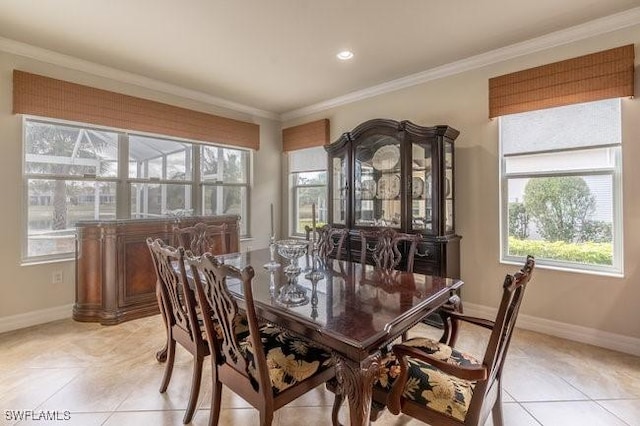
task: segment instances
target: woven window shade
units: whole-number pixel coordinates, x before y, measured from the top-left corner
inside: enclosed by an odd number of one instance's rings
[[[15,70],[13,74],[13,113],[24,114],[75,121],[134,131],[146,132],[207,142],[219,143],[259,150],[259,125],[217,116],[144,99]]]
[[[328,119],[324,119],[284,129],[282,130],[283,144],[283,148],[284,152],[325,145],[329,143],[329,129],[330,123]]]
[[[578,103],[587,102],[611,98],[634,96],[634,44],[616,48],[517,72],[489,79],[489,119],[498,116]]]

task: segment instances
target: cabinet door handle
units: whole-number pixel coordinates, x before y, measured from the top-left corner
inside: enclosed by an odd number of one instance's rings
[[[416,250],[416,256],[421,257],[429,257],[431,256],[431,252],[427,249],[422,253],[418,250]]]

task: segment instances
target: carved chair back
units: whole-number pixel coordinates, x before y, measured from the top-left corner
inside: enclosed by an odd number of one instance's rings
[[[468,356],[457,351],[453,347],[456,338],[451,339],[447,327],[441,341],[442,347],[434,341],[428,348],[402,344],[393,346],[393,351],[398,359],[403,358],[400,373],[389,394],[377,394],[375,399],[388,405],[391,412],[396,414],[402,412],[430,424],[455,425],[483,425],[491,412],[493,415],[493,425],[503,425],[502,406],[502,370],[526,287],[532,276],[535,264],[533,257],[528,256],[524,267],[514,275],[507,275],[503,283],[503,294],[495,321],[473,317],[454,311],[449,311],[448,314],[457,327],[457,322],[462,321],[491,330],[482,363],[470,362]],[[415,395],[422,395],[423,387],[435,385],[440,386],[460,386],[461,392],[442,396],[440,400],[432,405],[417,401]],[[427,382],[415,376],[408,377],[409,368],[405,357],[412,357],[418,362],[423,361],[442,372],[436,375],[428,376],[430,370],[418,366],[419,370],[427,373]],[[452,406],[459,408],[467,403],[463,417],[452,417],[450,410]],[[408,379],[421,384],[413,390],[407,390]],[[466,395],[464,383],[470,383],[473,391]],[[446,353],[450,353],[448,361],[439,357]],[[443,349],[445,344],[451,349]]]
[[[198,258],[187,253],[186,261],[192,275],[203,316],[205,330],[212,354],[212,398],[209,425],[218,424],[221,408],[221,396],[223,383],[260,411],[260,424],[266,426],[271,425],[275,411],[335,376],[331,355],[320,347],[266,323],[259,323],[255,309],[252,288],[255,271],[250,265],[240,269],[220,262],[208,252]],[[240,282],[243,290],[244,306],[240,306],[226,286]]]
[[[479,381],[476,386],[469,410],[470,413],[480,413],[486,395],[492,388],[496,380],[500,380],[504,363],[511,340],[516,321],[526,288],[532,276],[535,265],[534,257],[528,256],[524,267],[518,272],[513,275],[506,275],[503,285],[503,294],[491,335],[489,339],[483,360],[483,364],[488,368],[486,381]]]
[[[318,253],[317,253],[320,258],[325,259],[332,257],[340,261],[346,237],[348,234],[348,228],[335,228],[330,225],[325,225],[319,228],[316,228],[316,232],[318,237],[317,247]],[[313,231],[312,227],[305,225],[306,239],[310,241],[310,236]]]
[[[187,255],[186,262],[190,267],[194,280],[199,304],[203,312],[203,321],[207,339],[211,342],[212,350],[216,365],[226,364],[246,377],[249,385],[249,377],[253,377],[257,382],[257,389],[266,397],[270,395],[271,387],[265,355],[260,337],[259,324],[255,310],[251,283],[255,273],[252,267],[248,266],[240,270],[235,267],[222,263],[208,252],[199,257]],[[248,371],[250,367],[242,353],[241,342],[239,337],[247,326],[243,326],[243,316],[234,297],[227,288],[227,279],[237,280],[241,281],[246,306],[245,313],[249,331],[249,340],[254,358],[257,374],[253,375]]]
[[[150,250],[155,269],[166,319],[169,327],[177,327],[183,330],[193,342],[202,342],[202,338],[197,317],[195,294],[188,284],[183,281],[183,276],[179,271],[184,270],[184,248],[174,248],[165,244],[161,239],[153,240],[147,237],[147,244]]]
[[[321,227],[316,227],[315,231],[318,237],[318,257],[325,259],[332,257],[339,260],[342,256],[342,248],[343,250],[345,240],[350,231],[346,228],[335,228],[330,225],[324,225]],[[307,241],[311,240],[311,235],[314,230],[307,224],[304,228],[306,235]]]
[[[210,252],[214,254],[223,254],[227,253],[227,224],[216,225],[199,222],[192,226],[181,228],[176,225],[173,230],[178,245],[197,255],[201,255],[206,252]]]
[[[147,244],[150,250],[157,277],[157,290],[160,294],[159,299],[161,311],[167,330],[166,362],[165,371],[160,388],[161,393],[166,391],[171,378],[174,364],[176,343],[178,343],[192,355],[194,360],[190,395],[183,419],[183,423],[190,423],[196,408],[199,394],[202,374],[203,359],[210,354],[208,342],[203,338],[198,318],[196,297],[186,278],[186,274],[184,261],[185,253],[182,247],[176,249],[165,244],[162,240],[147,238]]]
[[[412,272],[417,245],[422,239],[421,235],[417,234],[412,234],[400,233],[391,228],[383,228],[379,230],[368,231],[360,230],[361,246],[361,254],[360,263],[363,264],[367,263],[367,254],[370,254],[376,267],[384,269],[396,269],[402,260],[402,254],[398,246],[404,242],[409,242],[409,248],[407,255],[406,271]]]

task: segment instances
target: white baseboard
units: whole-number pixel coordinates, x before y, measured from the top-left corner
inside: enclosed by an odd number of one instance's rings
[[[0,317],[0,333],[6,332],[19,329],[41,324],[62,319],[71,318],[72,314],[73,304],[72,304],[34,311],[5,317]]]
[[[517,327],[520,328],[579,342],[593,345],[638,356],[640,356],[640,339],[590,328],[550,320],[523,314],[519,314],[517,321]],[[498,309],[480,305],[469,303],[463,303],[464,313],[485,318],[495,318]]]

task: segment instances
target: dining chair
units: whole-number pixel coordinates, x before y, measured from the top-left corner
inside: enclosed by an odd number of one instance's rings
[[[405,271],[412,272],[417,245],[423,237],[419,234],[412,234],[400,233],[391,228],[382,228],[378,230],[360,230],[361,245],[360,256],[360,264],[366,264],[369,256],[373,259],[374,264],[379,268],[388,270],[395,269],[399,266],[402,261],[402,254],[397,245],[407,242],[410,244],[407,255]]]
[[[323,259],[334,258],[340,261],[342,254],[345,240],[348,234],[348,228],[337,228],[327,224],[315,229],[318,237],[317,248],[317,255]],[[306,239],[309,241],[314,229],[306,224],[305,229]]]
[[[233,266],[221,263],[208,252],[199,257],[186,256],[186,263],[190,268],[194,280],[198,301],[203,313],[204,327],[211,353],[212,395],[209,425],[217,425],[221,407],[222,384],[226,386],[260,411],[260,425],[269,425],[273,422],[273,412],[335,376],[334,362],[331,354],[313,343],[271,325],[259,323],[254,304],[252,284],[255,273],[250,265],[240,270]],[[244,315],[247,319],[249,331],[248,336],[243,337],[236,332],[243,314],[236,300],[227,287],[227,282],[239,282],[242,287],[244,302]]]
[[[174,248],[165,244],[161,239],[155,239],[147,238],[147,244],[150,250],[156,272],[157,282],[161,296],[162,309],[167,333],[167,356],[165,370],[160,389],[161,394],[166,391],[171,378],[175,359],[176,342],[192,354],[194,363],[189,401],[183,419],[184,424],[190,422],[195,410],[200,389],[203,362],[204,358],[210,354],[209,346],[201,330],[199,322],[196,295],[185,279],[184,248]]]
[[[414,338],[394,346],[391,353],[384,358],[374,390],[374,401],[388,406],[390,412],[397,414],[401,412],[430,424],[447,425],[483,425],[491,412],[494,426],[503,425],[501,380],[505,360],[526,287],[532,276],[535,264],[534,258],[528,255],[524,267],[514,275],[507,275],[503,283],[502,298],[494,321],[472,317],[454,311],[442,312],[452,322],[464,321],[491,331],[482,361],[455,348],[455,338],[445,334],[440,341],[423,338]],[[378,413],[372,411],[372,420]]]
[[[199,222],[192,226],[180,228],[178,225],[174,225],[173,230],[176,245],[188,250],[197,255],[201,255],[206,252],[210,252],[214,254],[224,254],[228,253],[227,244],[227,225],[225,223],[218,225]]]

